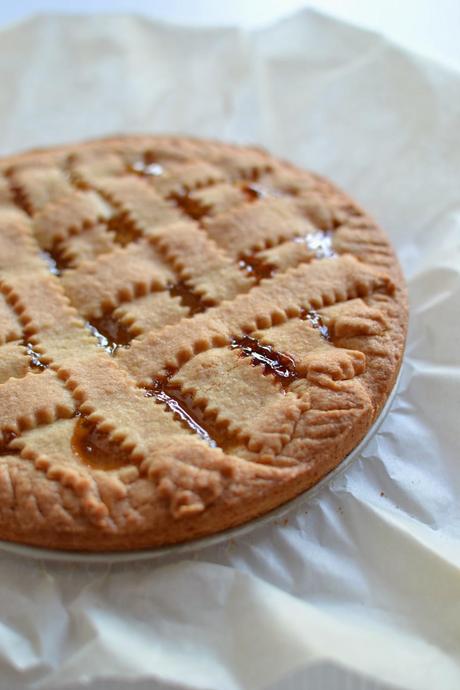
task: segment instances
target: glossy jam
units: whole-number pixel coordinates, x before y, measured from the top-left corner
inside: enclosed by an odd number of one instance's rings
[[[142,176],[151,177],[157,177],[164,174],[164,167],[156,161],[153,155],[146,153],[143,158],[136,161],[128,166],[128,172]]]
[[[257,283],[264,279],[271,278],[275,273],[274,269],[267,264],[261,259],[255,255],[248,255],[240,259],[239,263],[239,267],[249,275],[252,276]]]
[[[0,456],[13,455],[19,455],[19,450],[15,449],[9,449],[8,446],[13,440],[17,438],[17,433],[10,431],[6,430],[2,432],[2,439],[0,436]]]
[[[86,322],[85,326],[98,341],[100,347],[104,348],[109,355],[114,355],[119,347],[127,347],[131,341],[133,336],[129,332],[122,324],[109,315],[105,315],[99,319],[93,319],[92,322]]]
[[[56,276],[60,276],[62,272],[62,268],[58,260],[56,255],[47,251],[43,250],[39,252],[40,257],[45,261],[50,272],[52,274]]]
[[[106,223],[107,230],[111,231],[114,235],[115,241],[123,247],[140,238],[141,234],[127,218],[125,214],[121,213],[112,216]]]
[[[334,257],[336,254],[333,248],[332,241],[332,233],[329,231],[318,230],[303,236],[294,238],[294,241],[298,243],[305,243],[309,250],[315,253],[315,258],[319,259],[330,258]]]
[[[116,443],[110,440],[107,434],[99,431],[93,426],[88,423],[83,417],[78,417],[71,441],[71,446],[73,451],[83,463],[95,469],[104,470],[108,471],[120,468],[129,463],[129,454],[125,451]]]
[[[262,344],[256,339],[249,336],[233,340],[230,346],[233,349],[238,349],[244,357],[251,357],[253,365],[263,365],[265,374],[273,374],[280,379],[283,385],[287,385],[297,377],[294,359],[288,355],[275,351],[271,346]]]
[[[30,367],[37,371],[42,371],[46,369],[47,365],[43,362],[42,357],[35,349],[34,351],[33,345],[25,341],[24,345],[26,349],[27,354],[30,360]]]
[[[301,318],[308,321],[314,328],[318,329],[320,333],[325,339],[330,340],[330,336],[328,328],[324,323],[320,315],[314,310],[310,310],[302,312]]]
[[[184,192],[172,194],[170,198],[179,206],[185,214],[194,220],[198,221],[210,211],[210,207],[201,202],[199,199],[194,198],[189,194],[187,192],[183,191]]]
[[[168,385],[168,379],[153,381],[151,388],[146,389],[145,394],[147,397],[151,397],[167,406],[168,409],[180,419],[183,424],[196,434],[211,447],[217,447],[225,442],[221,439],[216,440],[217,433],[210,434],[202,425],[202,413],[198,410],[192,411],[193,405],[191,399],[187,396],[181,395],[179,391],[173,388]]]
[[[208,306],[213,306],[204,303],[199,296],[194,293],[184,282],[180,281],[168,287],[171,296],[180,298],[182,306],[186,307],[189,311],[189,315],[192,316],[197,313],[205,311]]]

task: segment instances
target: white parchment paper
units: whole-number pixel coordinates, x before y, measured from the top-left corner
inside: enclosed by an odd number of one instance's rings
[[[458,445],[460,420],[460,77],[389,44],[382,38],[307,11],[257,34],[233,30],[187,30],[129,17],[41,17],[2,32],[0,39],[0,150],[6,152],[117,132],[182,132],[263,144],[278,154],[326,174],[342,186],[378,219],[397,247],[410,286],[411,328],[400,390],[388,418],[359,461],[285,522],[264,527],[238,540],[202,551],[185,560],[105,566],[60,565],[0,555],[0,686],[2,690],[186,688],[222,690],[267,690],[398,687],[421,690],[457,690],[460,686],[460,473]]]

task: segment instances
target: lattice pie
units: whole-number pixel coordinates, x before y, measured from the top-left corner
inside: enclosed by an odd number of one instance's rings
[[[223,530],[266,512],[311,486],[340,462],[365,434],[388,396],[400,365],[407,321],[406,295],[398,263],[384,234],[364,212],[326,180],[275,159],[260,150],[181,138],[127,137],[13,156],[0,162],[0,539],[67,549],[104,550],[164,545]]]

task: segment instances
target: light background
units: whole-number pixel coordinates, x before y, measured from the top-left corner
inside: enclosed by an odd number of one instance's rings
[[[312,7],[332,14],[340,18],[383,33],[407,47],[460,69],[460,0],[313,0],[309,2],[302,0],[18,0],[11,2],[5,1],[0,4],[0,26],[22,19],[33,13],[50,11],[67,12],[131,12],[144,13],[153,17],[183,23],[206,24],[239,24],[252,27],[269,23],[302,7]]]

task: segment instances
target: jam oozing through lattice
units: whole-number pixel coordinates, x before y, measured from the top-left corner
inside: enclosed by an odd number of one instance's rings
[[[15,439],[17,438],[17,434],[10,430],[4,430],[0,436],[0,456],[13,455],[19,455],[19,449],[13,449],[9,448],[9,444]]]
[[[110,439],[107,433],[100,431],[92,425],[83,417],[78,417],[76,423],[74,432],[71,441],[71,446],[73,451],[81,461],[95,469],[104,470],[112,470],[120,468],[129,463],[130,459],[130,454],[119,445]]]
[[[170,199],[175,202],[178,207],[188,216],[194,220],[198,221],[210,211],[210,207],[201,202],[199,199],[193,197],[184,189],[181,193],[174,193],[170,195]]]
[[[314,251],[316,259],[331,258],[336,255],[332,245],[332,233],[329,231],[317,230],[304,236],[295,237],[293,241],[299,243],[305,243],[309,250]]]
[[[271,278],[275,272],[273,268],[256,255],[244,255],[239,261],[239,267],[251,276],[257,283],[264,279]]]
[[[32,217],[34,210],[22,187],[14,183],[14,169],[10,169],[5,173],[9,179],[9,186],[11,195],[15,204],[26,213]]]
[[[47,365],[43,362],[42,357],[34,348],[32,344],[28,342],[24,342],[25,349],[30,361],[30,367],[37,371],[42,371],[47,368]]]
[[[53,275],[60,276],[62,271],[61,263],[58,259],[57,255],[48,251],[42,250],[39,253],[40,257],[46,262],[48,269]]]
[[[142,176],[149,177],[157,177],[163,175],[165,171],[163,166],[155,159],[155,155],[150,152],[146,152],[143,157],[135,161],[127,167],[128,172]]]
[[[191,290],[182,280],[172,285],[168,285],[168,289],[172,297],[179,297],[181,301],[182,306],[186,307],[189,311],[189,315],[192,316],[197,313],[205,311],[207,307],[212,305],[205,304],[198,295]]]
[[[133,338],[127,329],[118,321],[109,314],[97,319],[93,319],[92,321],[85,324],[90,333],[97,338],[99,345],[105,349],[112,356],[119,347],[127,347]]]
[[[192,407],[190,398],[180,393],[179,390],[168,385],[168,379],[167,377],[162,380],[157,380],[153,381],[151,387],[145,390],[145,396],[153,398],[159,402],[165,404],[169,410],[175,414],[181,421],[185,425],[193,432],[197,434],[202,440],[212,447],[222,446],[225,442],[222,438],[218,438],[214,430],[212,436],[202,425],[201,415],[199,410],[191,410]]]
[[[327,325],[323,322],[322,318],[319,313],[314,310],[303,310],[301,314],[301,318],[308,321],[314,328],[318,329],[320,333],[325,339],[330,340],[330,334]]]
[[[113,233],[114,239],[120,246],[125,246],[141,237],[141,233],[129,219],[126,214],[121,212],[119,213],[115,213],[106,223],[107,230]]]
[[[286,354],[275,351],[272,346],[263,344],[255,338],[248,336],[243,336],[242,338],[234,339],[230,344],[231,349],[239,349],[243,357],[251,357],[253,365],[263,365],[265,374],[273,374],[280,379],[283,385],[287,385],[297,377],[294,359]]]

